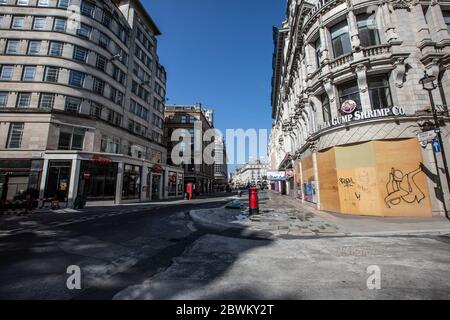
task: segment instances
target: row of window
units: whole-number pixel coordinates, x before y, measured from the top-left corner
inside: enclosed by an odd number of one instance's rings
[[[120,61],[126,65],[128,62],[128,54],[117,44],[108,37],[105,33],[99,31],[98,41],[98,45],[103,48],[110,51],[113,55],[120,56],[119,62]],[[93,28],[87,24],[81,23],[75,26],[76,27],[75,34],[79,37],[84,39],[91,40],[92,38]],[[67,32],[69,25],[67,18],[62,18],[54,17],[53,22],[52,30],[59,32]],[[40,31],[47,30],[46,23],[47,25],[47,17],[43,16],[34,16],[32,24],[32,30]],[[11,29],[24,29],[26,16],[12,16]]]
[[[68,84],[75,87],[84,88],[85,86],[85,80],[87,75],[83,72],[74,70],[69,70],[69,75]],[[60,67],[45,66],[42,81],[50,83],[59,83]],[[23,67],[21,80],[28,82],[36,81],[37,66],[28,66]],[[13,65],[2,65],[0,69],[0,80],[5,81],[12,81],[14,76],[15,66]],[[106,82],[96,77],[93,77],[92,91],[104,97],[105,93]],[[109,98],[114,102],[120,105],[123,105],[123,93],[112,87],[111,88]]]
[[[61,126],[58,141],[58,150],[71,150],[82,151],[84,146],[85,133],[85,129],[81,128],[66,126]],[[21,122],[14,122],[10,124],[6,145],[6,149],[20,149],[22,145],[25,123]],[[102,152],[107,153],[120,154],[121,139],[116,137],[110,136],[102,135],[100,150]],[[147,148],[135,145],[129,145],[128,155],[140,158],[146,153],[146,149]],[[161,158],[161,152],[160,152],[152,150],[151,158]]]
[[[99,9],[94,2],[82,0],[80,7],[80,13],[83,15],[88,16],[95,19],[103,25],[110,30],[126,45],[128,45],[129,39],[129,31],[118,22],[118,13],[114,12],[115,17],[114,18],[108,11],[102,10],[101,15],[102,16],[97,19],[95,12]],[[71,0],[58,0],[56,4],[56,8],[64,9],[68,9],[71,4]],[[38,0],[37,7],[50,7],[50,0]],[[17,0],[15,5],[24,6],[29,6],[30,4],[28,0]],[[13,3],[13,1],[8,2],[7,0],[0,0],[0,5],[3,5]]]
[[[12,1],[4,0],[0,0],[0,5],[12,4],[15,2],[16,5],[21,6],[26,6],[30,5],[28,0],[20,0]],[[70,0],[58,0],[57,3],[57,7],[59,8],[63,8],[67,9],[70,3]],[[49,7],[50,5],[50,1],[48,0],[38,0],[36,4],[39,7]]]
[[[389,108],[393,106],[393,102],[388,77],[385,75],[379,76],[369,77],[368,80],[369,93],[372,109],[378,109]],[[338,86],[339,100],[341,105],[348,100],[352,100],[356,102],[357,106],[357,110],[362,110],[362,108],[359,87],[356,79]],[[328,94],[324,93],[321,97],[323,118],[324,123],[330,121],[332,116]]]
[[[72,59],[85,63],[86,63],[89,55],[91,51],[83,47],[74,44]],[[63,51],[64,43],[56,41],[50,41],[47,52],[47,56],[60,57],[63,55]],[[5,47],[5,54],[12,55],[16,55],[21,53],[20,46],[21,40],[15,39],[9,39]],[[42,40],[29,40],[28,43],[27,51],[26,51],[28,55],[40,55],[42,51]],[[107,58],[99,54],[97,54],[95,66],[97,69],[102,71],[106,73],[107,70],[108,60]]]

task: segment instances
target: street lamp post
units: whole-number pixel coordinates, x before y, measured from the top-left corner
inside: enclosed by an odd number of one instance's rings
[[[450,192],[450,181],[449,179],[450,175],[445,153],[440,127],[438,116],[436,108],[432,94],[433,89],[434,90],[439,86],[435,83],[436,77],[432,75],[428,75],[425,70],[424,76],[419,82],[423,87],[424,90],[428,91],[430,101],[434,120],[434,125],[438,140],[440,145],[442,158],[445,172],[448,189]],[[439,168],[437,174],[439,179]],[[445,206],[445,199],[443,199],[444,203]],[[438,166],[437,162],[436,164],[437,168]],[[442,189],[443,197],[444,193]]]

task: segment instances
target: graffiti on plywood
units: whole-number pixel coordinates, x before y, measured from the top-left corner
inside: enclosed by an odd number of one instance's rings
[[[353,193],[350,189],[354,187],[356,183],[355,182],[353,178],[345,177],[343,178],[339,178],[339,182],[344,188],[344,201],[352,201],[354,200],[352,195]]]
[[[388,195],[385,199],[385,203],[388,208],[390,208],[393,206],[401,204],[403,202],[410,204],[416,203],[420,204],[426,197],[424,192],[420,188],[416,181],[417,175],[422,172],[421,166],[415,170],[408,173],[403,173],[400,169],[392,168],[389,174],[389,181],[386,186]]]

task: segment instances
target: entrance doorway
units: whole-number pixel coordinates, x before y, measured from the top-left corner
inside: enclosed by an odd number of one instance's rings
[[[151,191],[152,189],[152,195],[151,199],[154,200],[161,200],[160,197],[161,189],[162,175],[156,174],[152,174],[152,186]]]
[[[45,191],[45,198],[55,198],[61,202],[66,202],[68,196],[72,163],[71,161],[51,161],[49,164],[48,174],[47,179]]]

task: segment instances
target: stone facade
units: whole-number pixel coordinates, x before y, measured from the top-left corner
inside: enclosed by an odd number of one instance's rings
[[[139,1],[86,1],[82,0],[60,1],[56,0],[42,1],[35,0],[23,1],[8,0],[0,2],[0,147],[2,201],[26,196],[27,190],[37,190],[41,206],[46,198],[57,198],[71,207],[78,195],[94,200],[121,202],[154,200],[168,197],[168,171],[178,171],[182,180],[182,170],[166,167],[167,150],[163,142],[163,119],[166,79],[164,67],[160,65],[157,53],[157,37],[160,31]],[[26,173],[10,167],[15,159],[28,160],[38,163],[34,169],[39,175],[38,185],[18,186],[10,181],[26,180]],[[57,164],[69,162],[70,168],[62,170]],[[59,172],[52,186],[52,171]]]
[[[297,188],[303,202],[311,203],[322,209],[351,214],[394,216],[403,215],[425,216],[444,214],[445,208],[449,208],[449,192],[441,155],[436,153],[437,167],[431,143],[421,147],[416,135],[428,129],[433,122],[429,95],[419,82],[425,72],[436,77],[437,88],[432,93],[438,112],[445,151],[450,152],[449,117],[447,103],[450,98],[450,1],[413,1],[321,0],[310,3],[300,0],[289,0],[285,20],[275,34],[274,70],[272,104],[273,125],[269,146],[270,169],[282,170],[294,161]],[[362,145],[371,156],[367,161],[355,161],[364,156],[356,153]],[[357,181],[356,177],[367,171],[379,171],[363,182]],[[356,158],[348,159],[338,147],[346,147],[346,152]],[[365,200],[374,204],[369,208],[361,205]],[[406,155],[404,159],[397,158],[399,149]],[[345,188],[352,196],[342,195]],[[377,197],[368,196],[376,189]],[[436,175],[440,171],[440,184]],[[416,143],[402,143],[409,140]],[[381,145],[372,142],[386,142]],[[390,159],[386,164],[384,158]]]
[[[233,177],[233,182],[235,186],[245,186],[249,184],[267,185],[267,176],[268,164],[259,160],[251,160],[241,167],[237,169]]]
[[[213,121],[213,110],[204,108],[198,103],[194,105],[167,105],[165,109],[165,136],[167,140],[168,150],[168,163],[174,165],[178,165],[171,156],[174,148],[179,145],[179,141],[170,141],[175,130],[184,130],[184,137],[190,137],[189,142],[184,145],[184,152],[190,147],[190,162],[182,165],[185,173],[184,181],[185,185],[192,182],[195,194],[212,192],[215,178],[215,159],[212,159],[211,163],[207,163],[203,157],[205,150],[211,143],[210,141],[204,141],[204,134],[209,130],[214,128]],[[200,136],[196,136],[195,129],[198,129]]]

